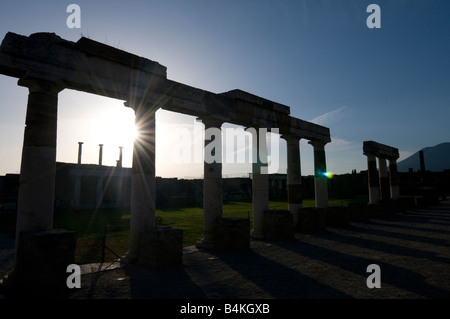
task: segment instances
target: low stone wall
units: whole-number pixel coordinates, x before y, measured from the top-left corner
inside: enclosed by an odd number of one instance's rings
[[[349,215],[350,221],[362,222],[366,222],[369,221],[369,212],[368,205],[367,203],[357,202],[350,202],[347,208],[349,212]]]
[[[183,243],[183,230],[174,228],[167,226],[156,226],[149,229],[142,231],[139,236],[139,256],[137,262],[138,266],[147,267],[153,269],[161,269],[174,268],[182,265]]]
[[[322,232],[326,230],[326,209],[312,208],[303,208],[299,210],[298,220],[298,224],[295,228],[295,231],[302,232]]]
[[[431,187],[424,187],[420,189],[421,196],[417,198],[417,205],[420,207],[438,205],[439,203],[440,194],[439,193],[435,188]]]
[[[68,265],[73,264],[75,259],[76,239],[76,233],[72,231],[68,231],[60,229],[53,229],[55,230],[24,232],[19,236],[19,242],[17,248],[16,262],[14,268],[3,280],[3,285],[8,295],[15,296],[45,297],[49,295],[53,295],[69,291],[66,282],[68,276],[67,269]]]
[[[264,214],[263,235],[265,239],[274,240],[281,240],[292,239],[294,236],[294,228],[293,217],[289,210],[265,210]]]
[[[218,250],[229,251],[239,251],[249,249],[250,245],[250,223],[249,219],[239,218],[221,218],[215,220],[214,237],[214,249]]]
[[[404,196],[406,197],[402,197],[398,198],[399,203],[401,212],[405,212],[409,210],[414,210],[416,207],[416,201],[414,196]]]
[[[333,206],[326,209],[326,226],[336,227],[345,226],[349,225],[350,221],[350,212],[348,208],[349,207],[339,206]]]
[[[369,216],[369,218],[376,218],[381,217],[385,215],[385,206],[381,203],[374,203],[372,204],[368,204]]]

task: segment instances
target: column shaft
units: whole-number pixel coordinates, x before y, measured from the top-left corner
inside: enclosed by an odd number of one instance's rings
[[[252,146],[254,149],[253,155],[257,158],[253,158],[252,173],[252,195],[253,217],[253,225],[252,236],[256,238],[263,238],[264,211],[269,210],[269,181],[267,167],[267,152],[266,129],[260,129],[253,135]]]
[[[390,194],[389,179],[387,171],[386,159],[384,158],[378,158],[379,165],[379,169],[380,189],[381,200],[386,200],[390,199]]]
[[[204,154],[204,167],[203,190],[203,205],[204,237],[199,245],[204,248],[214,248],[214,231],[216,219],[222,218],[223,212],[223,192],[222,169],[222,149],[221,122],[204,120],[205,129]]]
[[[391,198],[396,198],[400,197],[399,186],[398,176],[397,165],[396,159],[389,159],[389,170],[390,186]]]
[[[127,259],[132,262],[138,257],[139,232],[154,226],[155,224],[155,133],[155,109],[143,106],[138,109],[135,109],[136,117],[135,121],[138,134],[134,142],[132,166],[131,195],[131,205],[130,209],[131,213],[130,220],[130,245]]]
[[[82,148],[83,142],[78,142],[79,146],[78,151],[78,162],[76,163],[81,164],[82,160]]]
[[[378,202],[379,198],[380,198],[379,189],[379,179],[378,175],[376,159],[375,155],[371,154],[366,154],[367,158],[368,168],[368,174],[369,196],[369,203],[373,204]]]
[[[302,206],[301,176],[301,170],[300,151],[299,144],[300,138],[293,136],[284,136],[287,144],[287,180],[288,202],[288,208],[292,215],[293,215],[294,225],[298,225],[299,211]]]
[[[16,232],[16,243],[20,233],[24,231],[51,230],[53,226],[53,217],[55,186],[56,164],[57,109],[58,99],[58,93],[62,88],[55,83],[34,79],[20,79],[19,85],[28,86],[29,92],[21,163]]]
[[[315,180],[315,202],[317,208],[328,208],[328,179],[325,173],[327,172],[326,168],[325,143],[320,141],[310,141],[309,143],[313,146],[314,150],[314,158]]]

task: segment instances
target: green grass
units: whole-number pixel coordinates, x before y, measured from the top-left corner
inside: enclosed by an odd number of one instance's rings
[[[101,261],[103,243],[106,225],[109,225],[106,234],[106,246],[122,257],[128,251],[129,241],[130,213],[129,209],[101,209],[97,210],[80,210],[68,213],[54,213],[54,228],[60,228],[77,232],[77,244],[75,262],[79,264],[97,262]],[[203,238],[203,209],[199,206],[196,207],[182,207],[156,210],[157,224],[169,226],[183,230],[183,246],[193,245]],[[230,217],[249,218],[252,228],[252,201],[231,201],[223,203],[223,217]],[[15,215],[0,216],[0,231],[14,237]],[[288,209],[287,201],[271,201],[268,209]],[[329,200],[329,206],[347,205],[347,200]],[[117,257],[106,249],[105,254],[105,261],[111,261]],[[303,200],[303,207],[314,207],[314,200]]]

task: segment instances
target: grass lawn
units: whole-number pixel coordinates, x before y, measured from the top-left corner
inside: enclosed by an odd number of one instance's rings
[[[75,262],[81,264],[101,261],[103,243],[106,229],[106,246],[120,256],[125,255],[128,250],[129,242],[130,209],[100,209],[98,210],[80,210],[68,213],[54,213],[54,228],[60,228],[77,232],[77,245]],[[185,207],[161,209],[156,211],[157,224],[169,226],[183,230],[183,246],[191,246],[203,238],[203,209],[199,207]],[[237,217],[250,219],[250,228],[252,228],[252,201],[232,201],[223,203],[223,217]],[[14,237],[15,215],[0,215],[0,231]],[[270,201],[269,209],[287,209],[287,201]],[[329,200],[329,206],[346,205],[347,201],[343,200]],[[105,249],[105,261],[110,261],[116,258],[114,254]],[[314,207],[314,200],[303,200],[303,207]]]

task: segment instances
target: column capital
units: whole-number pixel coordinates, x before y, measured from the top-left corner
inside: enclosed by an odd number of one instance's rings
[[[396,164],[397,162],[397,158],[393,157],[388,158],[386,159],[388,160],[390,164]]]
[[[225,121],[214,118],[206,116],[204,117],[197,117],[196,120],[198,122],[202,122],[205,126],[206,127],[214,127],[221,128],[221,127],[224,122]]]
[[[128,107],[134,110],[136,114],[140,114],[141,115],[150,113],[151,114],[155,113],[159,108],[160,107],[155,104],[149,103],[133,102],[128,101],[124,102],[124,107]]]
[[[288,133],[284,133],[281,135],[281,139],[282,138],[286,140],[286,142],[291,141],[298,141],[298,143],[301,139],[301,137],[300,136]]]
[[[307,143],[313,146],[315,150],[316,149],[324,149],[325,146],[328,142],[320,140],[311,140]]]
[[[38,76],[31,75],[27,74],[21,78],[17,81],[19,86],[27,87],[30,92],[42,92],[40,91],[48,92],[56,94],[63,90],[65,87],[64,83],[59,79],[45,79]]]

